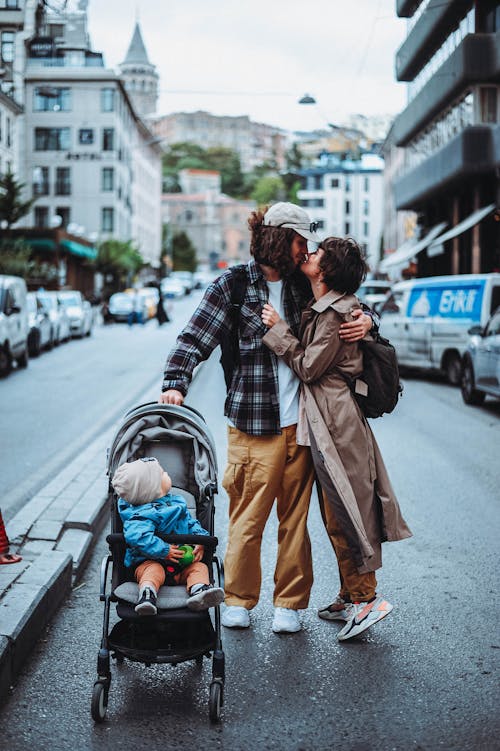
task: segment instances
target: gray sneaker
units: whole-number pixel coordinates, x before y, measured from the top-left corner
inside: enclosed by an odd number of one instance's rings
[[[248,628],[250,625],[250,618],[248,609],[241,606],[226,606],[222,614],[221,619],[222,625],[227,628]]]
[[[351,614],[352,607],[352,603],[346,601],[339,595],[331,604],[318,610],[318,615],[321,619],[329,621],[348,621]]]
[[[351,610],[350,617],[346,624],[337,635],[339,641],[347,640],[358,635],[366,630],[374,624],[387,616],[392,611],[393,607],[389,602],[382,597],[378,597],[370,602],[354,603]]]
[[[224,590],[219,587],[215,587],[211,585],[204,585],[194,593],[196,594],[190,596],[187,601],[186,604],[188,608],[194,611],[199,611],[206,610],[220,604],[224,601]]]

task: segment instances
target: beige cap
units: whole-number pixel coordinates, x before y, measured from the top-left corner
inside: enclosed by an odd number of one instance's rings
[[[162,496],[162,490],[161,483],[163,470],[156,458],[145,458],[122,464],[115,472],[112,481],[113,488],[119,496],[132,505],[139,505],[148,503]]]
[[[317,243],[321,243],[321,238],[316,234],[317,222],[311,222],[309,215],[303,208],[294,204],[287,202],[278,202],[271,206],[264,215],[263,224],[266,226],[288,228],[292,229],[306,239]]]

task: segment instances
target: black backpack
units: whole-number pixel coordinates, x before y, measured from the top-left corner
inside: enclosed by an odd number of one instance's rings
[[[230,316],[231,326],[230,330],[224,334],[220,342],[221,352],[220,362],[222,366],[226,385],[226,389],[229,389],[234,371],[239,363],[239,345],[238,340],[239,320],[241,305],[245,295],[247,284],[247,274],[245,266],[236,266],[230,269],[233,279],[233,283],[231,292],[229,312]]]
[[[363,413],[368,418],[376,418],[393,411],[403,390],[402,386],[399,380],[399,372],[397,358],[394,347],[387,339],[377,333],[372,335],[372,339],[364,339],[359,342],[363,355],[363,372],[355,378],[351,377],[337,369],[348,385]],[[356,387],[356,380],[364,381],[368,389],[366,395],[362,394]]]

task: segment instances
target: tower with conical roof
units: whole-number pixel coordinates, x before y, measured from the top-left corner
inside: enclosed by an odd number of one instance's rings
[[[150,63],[144,43],[138,21],[136,21],[134,32],[125,59],[119,66],[121,77],[138,115],[144,117],[155,114],[158,97],[158,87],[159,77],[155,66]]]

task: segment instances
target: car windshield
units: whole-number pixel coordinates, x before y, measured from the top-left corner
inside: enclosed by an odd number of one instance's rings
[[[119,294],[114,294],[110,299],[111,304],[112,303],[116,303],[131,302],[131,296],[125,293],[117,293]]]
[[[51,310],[56,308],[57,302],[56,304],[56,300],[48,295],[39,295],[39,299],[46,308]]]
[[[62,303],[65,307],[78,306],[82,305],[81,304],[81,299],[76,295],[65,295],[60,298]]]
[[[391,285],[378,285],[364,284],[359,289],[360,293],[365,294],[383,294],[387,292],[391,289]]]

